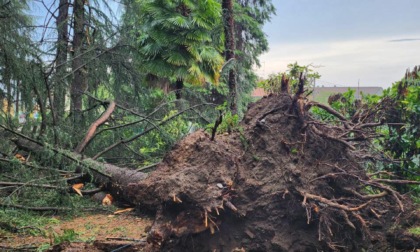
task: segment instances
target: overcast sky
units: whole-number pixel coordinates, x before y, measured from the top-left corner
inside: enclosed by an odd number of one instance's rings
[[[412,68],[416,65],[420,65],[420,0],[272,0],[277,9],[277,15],[272,18],[271,22],[264,27],[264,31],[268,36],[270,51],[260,57],[262,67],[256,71],[262,76],[286,70],[288,64],[296,61],[302,65],[311,64],[321,66],[316,70],[323,76],[317,83],[321,85],[355,86],[360,78],[360,86],[377,86],[388,87],[394,82],[402,78],[407,68]]]

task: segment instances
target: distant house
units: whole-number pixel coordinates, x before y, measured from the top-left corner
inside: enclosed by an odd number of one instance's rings
[[[312,93],[310,98],[316,101],[323,103],[327,103],[328,97],[333,94],[342,93],[346,92],[350,89],[355,90],[355,98],[359,100],[362,96],[362,94],[367,95],[365,94],[376,95],[381,95],[383,91],[383,87],[315,87],[313,93]]]
[[[350,89],[355,90],[355,97],[356,99],[360,99],[362,94],[379,95],[381,95],[383,91],[383,87],[315,87],[313,92],[309,98],[322,103],[327,103],[328,97],[333,94],[342,93],[347,92],[349,88]],[[258,99],[263,97],[264,96],[269,94],[265,92],[263,88],[257,88],[255,89],[254,89],[251,95],[254,99]]]
[[[255,99],[261,98],[266,95],[267,95],[267,94],[263,88],[255,88],[252,93],[251,96]]]

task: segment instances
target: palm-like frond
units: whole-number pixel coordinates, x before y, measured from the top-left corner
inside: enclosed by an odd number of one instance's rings
[[[219,51],[222,46],[222,41],[212,39],[215,27],[219,26],[221,21],[221,8],[220,3],[216,0],[197,1],[193,0],[137,0],[137,8],[140,13],[138,22],[141,28],[140,51],[150,62],[144,65],[152,73],[156,75],[168,78],[183,79],[189,83],[194,84],[202,84],[206,82],[212,82],[217,83],[219,76],[219,72],[223,63],[223,58]],[[153,66],[152,63],[158,65],[159,67]],[[159,74],[159,69],[163,70]],[[164,62],[157,62],[160,60]]]

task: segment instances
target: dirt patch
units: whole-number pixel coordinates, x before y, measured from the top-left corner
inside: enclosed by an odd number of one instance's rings
[[[51,224],[44,227],[45,234],[40,236],[18,235],[9,235],[5,237],[1,237],[0,244],[0,248],[12,251],[16,249],[25,249],[34,250],[41,247],[48,248],[48,245],[52,245],[56,242],[65,239],[71,239],[72,243],[66,242],[54,247],[53,251],[107,251],[106,247],[111,248],[126,245],[131,248],[140,247],[136,243],[146,236],[146,228],[151,225],[152,221],[146,216],[133,213],[126,213],[119,215],[94,214],[75,218],[71,220],[67,220],[57,219],[56,224]]]
[[[269,96],[251,105],[238,131],[229,135],[218,135],[215,142],[203,131],[196,132],[178,143],[154,172],[146,179],[137,183],[132,183],[129,197],[136,203],[156,210],[156,218],[148,236],[149,245],[148,250],[197,251],[232,251],[236,250],[257,251],[356,251],[366,250],[383,251],[392,247],[386,235],[390,227],[401,224],[401,216],[411,211],[409,200],[394,191],[390,186],[382,184],[367,175],[363,166],[366,153],[363,149],[354,148],[337,137],[344,132],[339,126],[333,127],[320,123],[295,108],[300,105],[288,93],[277,96]]]

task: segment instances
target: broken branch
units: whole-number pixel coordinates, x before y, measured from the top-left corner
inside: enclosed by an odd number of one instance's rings
[[[108,102],[108,107],[101,117],[91,124],[84,138],[83,139],[76,148],[75,151],[76,153],[80,154],[91,140],[95,133],[97,128],[106,122],[113,112],[115,108],[116,104],[114,101],[110,101],[112,102]]]

